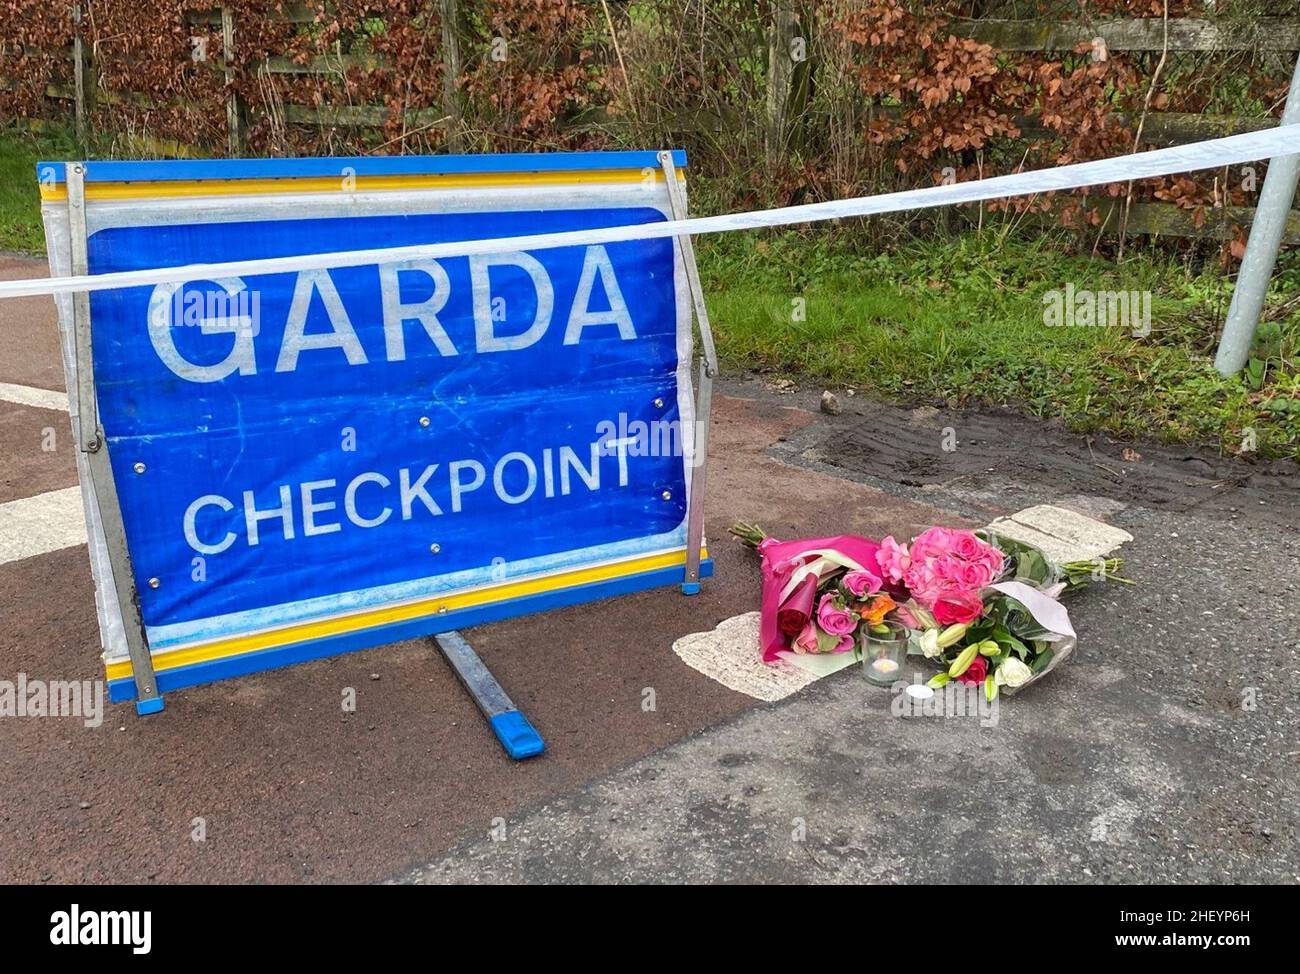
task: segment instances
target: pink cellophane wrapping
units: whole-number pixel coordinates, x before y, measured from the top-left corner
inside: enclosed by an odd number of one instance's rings
[[[783,606],[782,596],[797,569],[821,556],[850,568],[858,566],[877,573],[876,553],[880,544],[862,536],[840,535],[831,537],[784,541],[768,538],[759,544],[758,550],[762,558],[762,591],[760,621],[760,638],[763,660],[767,663],[776,662],[779,652],[789,649],[790,638],[782,633],[778,625],[777,614]]]

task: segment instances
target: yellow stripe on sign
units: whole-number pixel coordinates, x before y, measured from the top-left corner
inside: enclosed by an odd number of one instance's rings
[[[482,173],[365,176],[354,177],[344,189],[343,177],[304,177],[122,182],[86,182],[86,198],[91,201],[206,196],[340,192],[352,193],[417,189],[532,187],[543,185],[632,183],[650,179],[662,181],[662,171],[648,167],[644,169],[581,170],[534,173]],[[54,201],[67,199],[66,185],[61,183],[40,184],[42,200]],[[678,170],[679,181],[684,181],[684,174]]]
[[[573,570],[555,575],[523,580],[466,592],[454,593],[410,603],[367,610],[344,616],[310,622],[185,648],[158,652],[153,657],[155,671],[161,671],[272,648],[335,636],[439,614],[442,610],[451,611],[510,600],[685,564],[685,550],[679,550],[617,563]],[[110,680],[132,677],[132,668],[128,659],[105,664],[106,676]],[[701,560],[708,559],[707,549],[701,548]]]

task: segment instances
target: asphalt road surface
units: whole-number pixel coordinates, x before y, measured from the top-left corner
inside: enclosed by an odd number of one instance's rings
[[[724,384],[716,401],[706,521],[718,572],[695,599],[667,589],[467,630],[466,636],[547,740],[547,754],[525,763],[509,762],[432,644],[416,640],[170,694],[164,714],[138,719],[129,705],[108,705],[101,727],[78,718],[0,717],[0,882],[556,881],[933,880],[1298,880],[1297,862],[1298,488],[1295,470],[1137,444],[1142,460],[1123,459],[1122,447],[1009,416],[879,408],[854,397],[834,419],[817,413],[814,394],[779,395],[754,379]],[[757,521],[778,537],[848,532],[909,535],[930,523],[978,524],[1037,502],[1056,502],[1107,518],[1136,535],[1126,554],[1140,588],[1084,592],[1071,607],[1082,638],[1075,660],[1001,708],[996,727],[973,720],[901,719],[850,669],[775,705],[760,705],[697,674],[671,653],[672,640],[757,606],[757,561],[724,537],[735,518]],[[0,517],[16,503],[43,528],[0,540],[0,679],[99,679],[102,674],[86,548],[65,515],[76,484],[52,301],[36,298],[0,303]],[[0,258],[0,278],[44,273],[40,262]],[[939,448],[944,426],[956,428],[961,446],[950,454]],[[358,711],[342,712],[342,688],[357,689]],[[642,709],[644,689],[655,688],[656,710]]]

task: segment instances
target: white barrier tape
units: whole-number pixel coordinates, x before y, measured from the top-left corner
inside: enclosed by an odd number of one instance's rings
[[[751,212],[638,225],[392,248],[323,253],[78,276],[0,282],[0,298],[97,290],[255,275],[506,253],[791,225],[840,218],[865,216],[1050,192],[1221,167],[1300,152],[1300,123],[1266,130],[1095,161],[968,182],[879,195]]]

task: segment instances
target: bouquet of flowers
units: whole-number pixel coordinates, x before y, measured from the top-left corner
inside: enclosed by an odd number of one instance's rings
[[[871,539],[850,535],[782,542],[769,537],[758,527],[738,522],[730,532],[762,556],[762,610],[760,618],[760,641],[764,662],[773,663],[784,650],[798,654],[843,653],[855,648],[860,627],[879,626],[899,605],[886,589],[877,567],[880,545]]]
[[[1038,548],[988,533],[931,527],[905,545],[888,536],[878,542],[853,535],[785,542],[770,539],[756,526],[740,523],[731,532],[762,555],[763,591],[760,631],[764,661],[773,662],[781,651],[800,653],[843,652],[853,648],[862,627],[884,627],[887,619],[908,627],[913,650],[944,668],[928,684],[938,688],[951,680],[981,685],[990,701],[1004,688],[1010,693],[1038,679],[1072,652],[1076,638],[1067,613],[1057,598],[1065,591],[1103,578],[1133,584],[1118,574],[1123,564],[1116,558],[1055,564]]]

